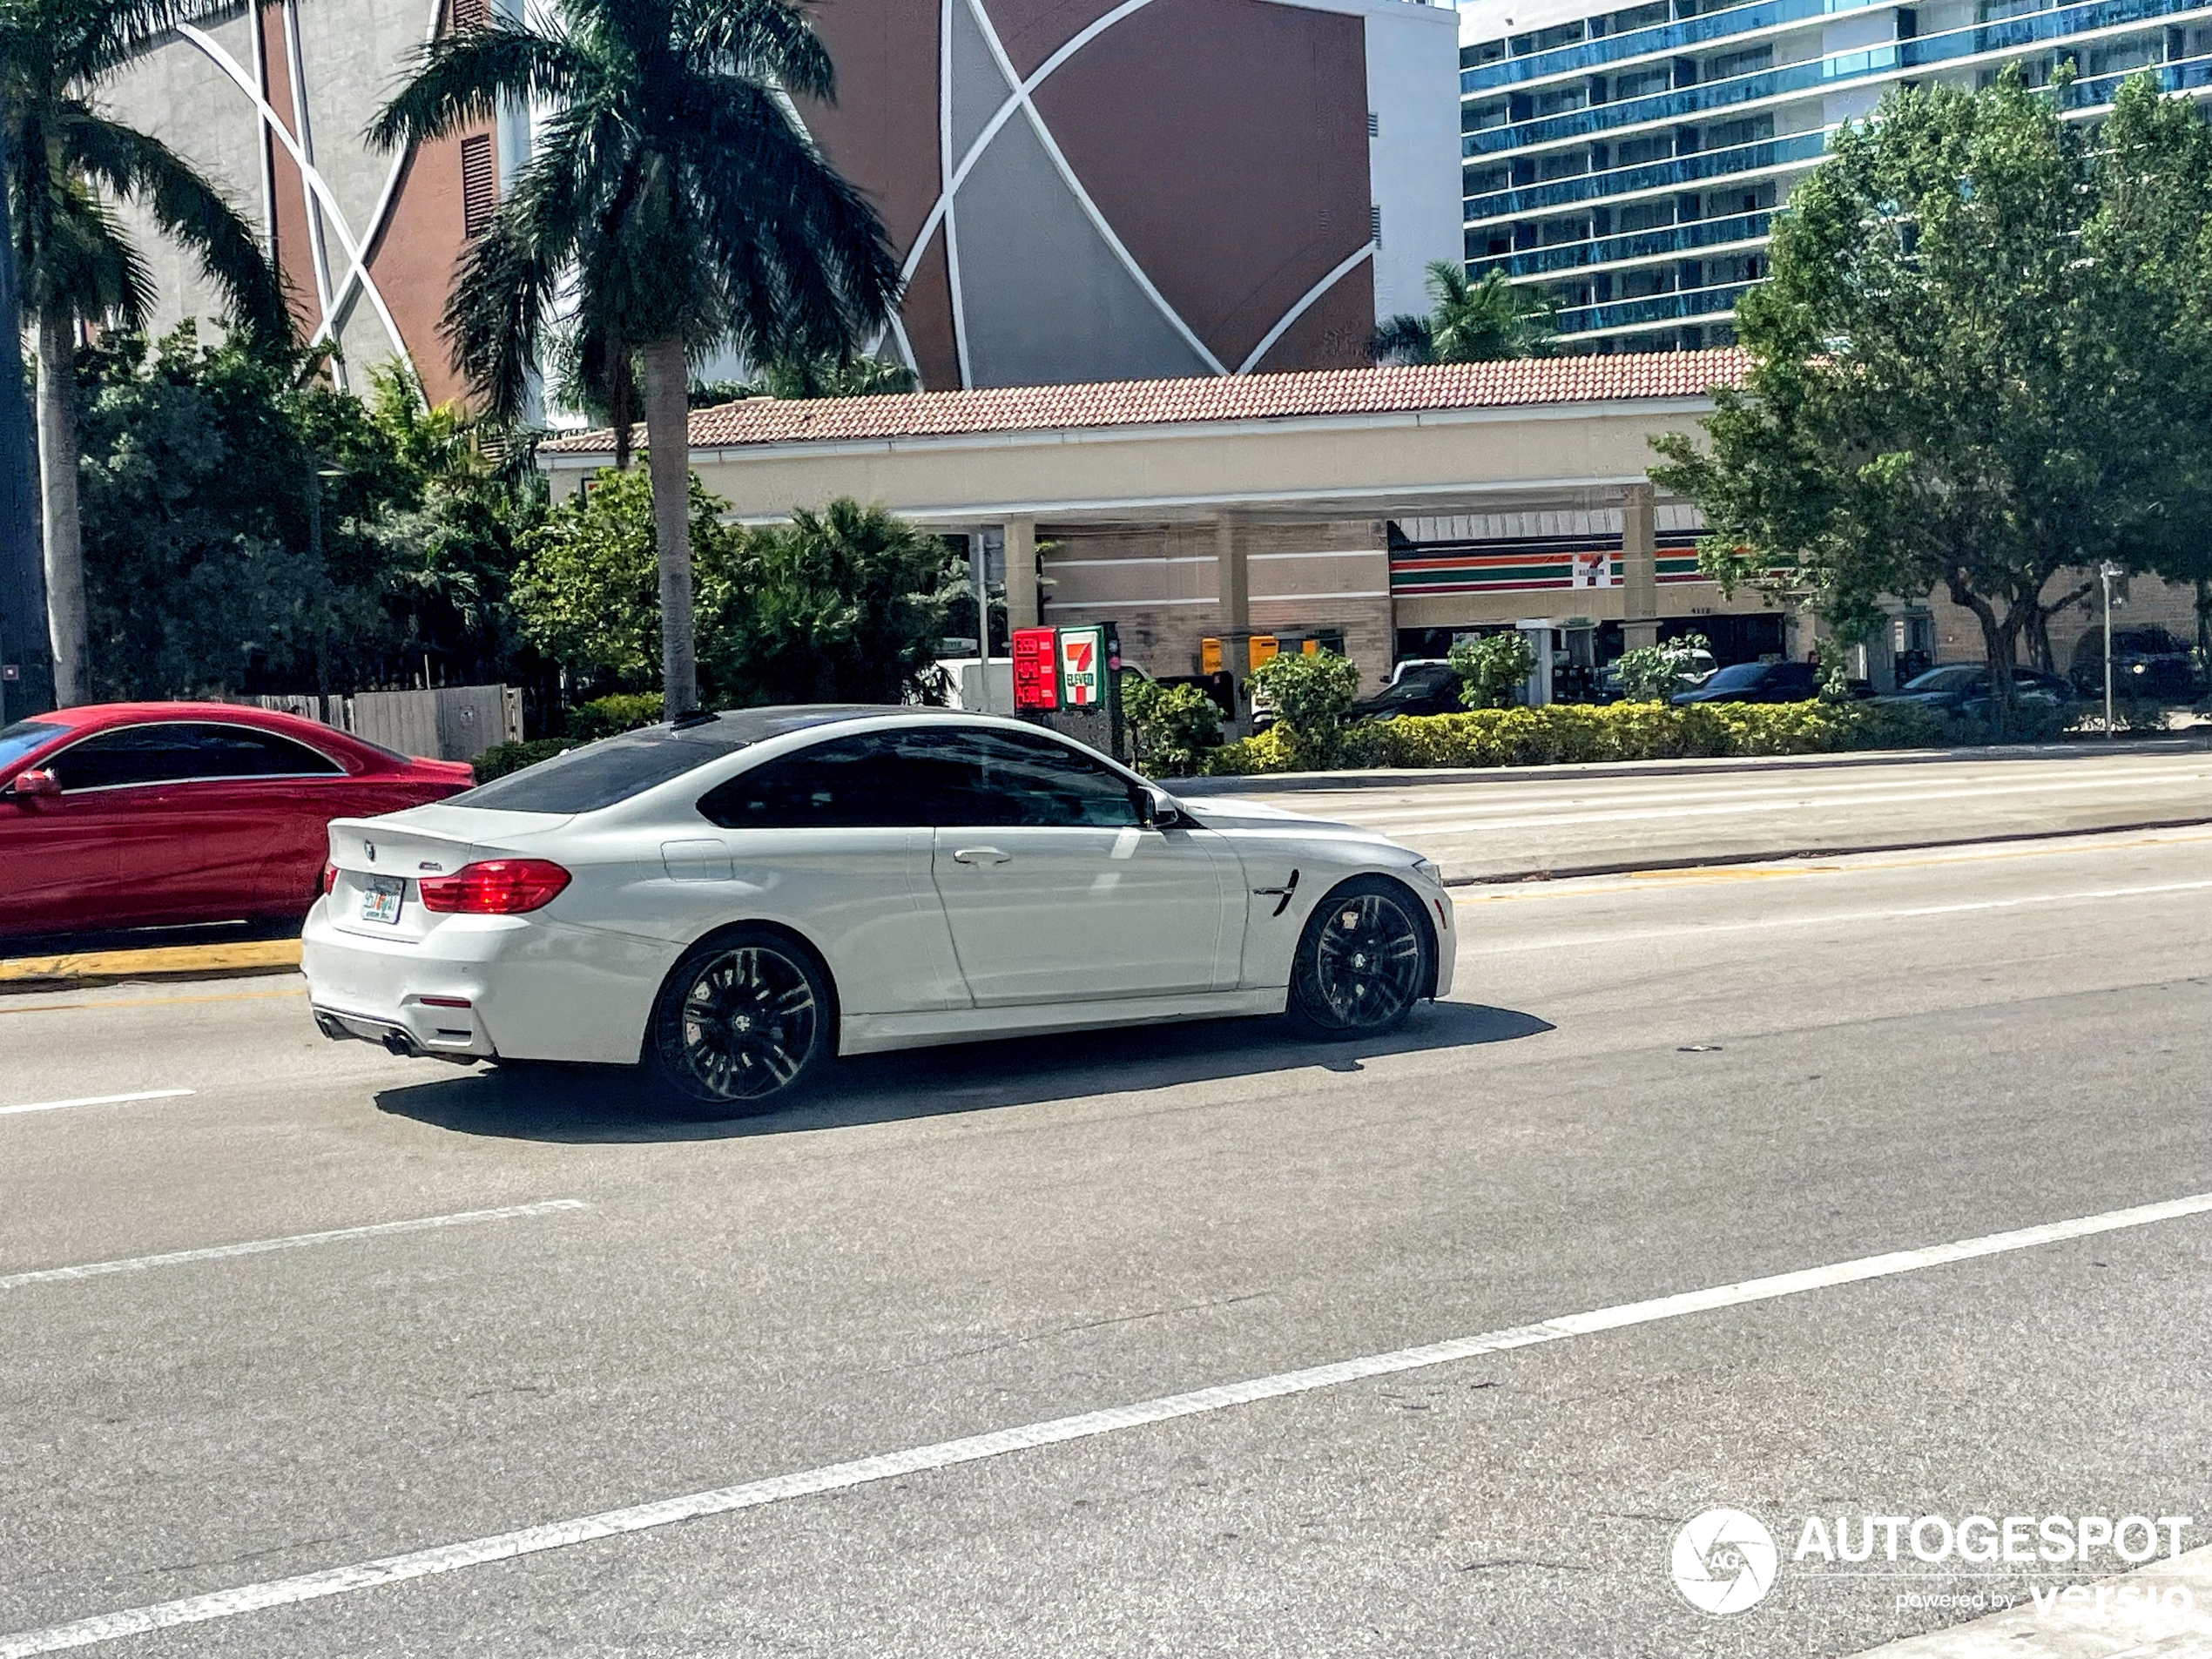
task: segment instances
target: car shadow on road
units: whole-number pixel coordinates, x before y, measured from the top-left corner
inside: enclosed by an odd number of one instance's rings
[[[1516,1041],[1554,1028],[1526,1012],[1448,1001],[1417,1010],[1396,1033],[1370,1041],[1324,1044],[1297,1040],[1276,1018],[1215,1021],[907,1050],[839,1061],[799,1103],[773,1115],[706,1123],[671,1120],[657,1113],[626,1070],[597,1067],[489,1069],[379,1092],[378,1109],[460,1133],[563,1143],[716,1139],[793,1132],[1041,1103],[1099,1094],[1133,1092],[1315,1068],[1355,1074],[1375,1057]]]

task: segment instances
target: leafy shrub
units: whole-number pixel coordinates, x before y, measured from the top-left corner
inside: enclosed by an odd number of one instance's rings
[[[663,694],[658,691],[609,694],[578,705],[568,712],[569,736],[574,742],[589,742],[656,723],[663,718]]]
[[[521,742],[508,742],[494,745],[475,758],[473,763],[476,783],[482,784],[525,768],[577,745],[575,738],[543,738]]]
[[[1685,688],[1694,651],[1710,651],[1709,639],[1701,635],[1685,635],[1676,639],[1624,652],[1614,664],[1620,678],[1622,699],[1630,703],[1662,702]]]
[[[1135,730],[1138,762],[1155,776],[1185,776],[1197,769],[1201,754],[1221,745],[1220,712],[1213,699],[1194,685],[1165,686],[1132,674],[1125,676],[1123,690],[1124,712]]]
[[[1514,691],[1524,684],[1534,667],[1534,653],[1526,636],[1516,628],[1453,644],[1447,659],[1463,679],[1462,700],[1468,708],[1501,708],[1511,704]]]
[[[1365,722],[1345,734],[1338,748],[1345,765],[1384,767],[1477,767],[1662,759],[1801,754],[1898,748],[1964,746],[1991,740],[1986,725],[1909,705],[1813,702],[1776,705],[1625,703],[1608,705],[1552,705]],[[1272,730],[1244,742],[1227,745],[1204,757],[1202,768],[1208,775],[1246,775],[1295,770],[1311,764],[1302,745]],[[2016,710],[2013,741],[2057,736],[2057,711],[2023,705]]]
[[[1335,759],[1344,716],[1359,692],[1359,670],[1349,659],[1330,652],[1281,654],[1264,663],[1252,673],[1251,684],[1272,704],[1285,739],[1303,766],[1326,765]]]

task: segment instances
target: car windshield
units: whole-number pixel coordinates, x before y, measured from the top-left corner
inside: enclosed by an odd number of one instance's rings
[[[1902,689],[1908,692],[1921,693],[1950,691],[1969,689],[1985,681],[1985,671],[1971,665],[1952,665],[1929,671],[1908,681]]]
[[[1707,681],[1705,689],[1723,691],[1744,688],[1759,683],[1768,665],[1762,664],[1743,664],[1720,670]]]
[[[602,810],[747,746],[759,737],[717,724],[682,731],[661,726],[623,734],[574,749],[448,799],[445,805],[487,810],[565,815]]]
[[[69,730],[61,725],[25,720],[0,730],[0,768],[3,768]]]

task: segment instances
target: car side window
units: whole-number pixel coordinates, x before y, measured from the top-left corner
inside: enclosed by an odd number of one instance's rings
[[[341,775],[343,769],[320,753],[281,736],[249,728],[204,723],[162,723],[106,732],[70,746],[56,756],[51,765],[64,792],[226,779]]]
[[[210,723],[190,727],[208,769],[199,775],[213,778],[343,776],[343,767],[301,742],[261,729]]]
[[[721,828],[829,828],[925,826],[932,821],[928,801],[933,792],[926,767],[902,752],[895,734],[871,734],[819,744],[752,767],[709,791],[697,804],[701,815]]]
[[[954,764],[944,781],[955,785],[953,792],[937,801],[938,823],[964,826],[1134,827],[1141,821],[1129,780],[1103,763],[1045,735],[981,729],[956,733],[929,733],[938,753]]]

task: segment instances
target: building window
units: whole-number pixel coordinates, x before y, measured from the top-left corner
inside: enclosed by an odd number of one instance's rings
[[[463,137],[461,146],[462,192],[464,234],[471,238],[477,236],[490,224],[497,206],[497,177],[491,138],[488,133]]]

